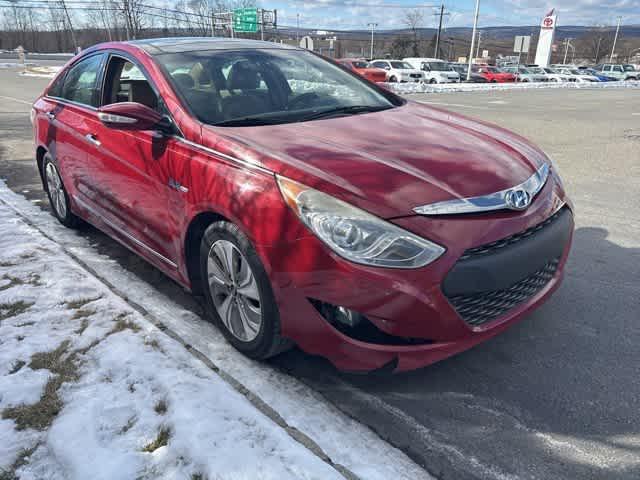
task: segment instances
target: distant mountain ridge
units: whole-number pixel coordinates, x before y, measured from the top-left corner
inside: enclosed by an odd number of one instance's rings
[[[478,28],[485,34],[492,38],[502,40],[507,39],[511,39],[515,36],[524,35],[538,35],[540,26],[492,26]],[[565,26],[561,25],[556,28],[556,39],[561,40],[565,38],[577,38],[597,27],[591,26],[569,25]],[[472,29],[469,27],[452,27],[444,30],[445,36],[460,37],[470,37]],[[620,36],[632,38],[640,37],[640,25],[624,25],[620,27]],[[343,38],[354,37],[360,37],[371,34],[370,30],[330,30],[338,35]],[[390,36],[395,36],[401,34],[411,34],[410,29],[392,29],[390,30],[376,30],[375,35],[379,37]],[[436,28],[421,28],[417,30],[420,38],[428,38],[436,33]],[[302,28],[297,31],[301,34],[315,33],[318,29],[312,29]],[[279,27],[280,32],[288,30],[295,31],[296,29],[287,26],[285,27]],[[607,28],[613,33],[615,30],[615,25]]]

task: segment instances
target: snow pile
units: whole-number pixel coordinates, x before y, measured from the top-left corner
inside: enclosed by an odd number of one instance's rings
[[[53,78],[60,70],[63,66],[31,66],[24,71],[20,73],[21,75],[35,77],[49,78]]]
[[[388,89],[398,94],[433,93],[462,92],[508,90],[547,89],[570,88],[574,89],[579,88],[597,89],[620,88],[640,88],[640,81],[614,81],[610,82],[595,82],[589,83],[567,82],[524,82],[520,83],[516,82],[512,83],[460,83],[438,84],[416,83],[388,83],[382,84]]]
[[[61,251],[60,247],[21,221],[7,205],[0,202],[0,413],[0,470],[11,471],[21,478],[73,479],[194,478],[327,479],[342,478],[336,470],[303,447],[204,364],[190,355],[181,344],[165,335]]]
[[[27,66],[32,66],[36,64],[31,63],[25,63],[25,64],[13,62],[3,62],[1,63],[0,64],[0,69],[4,69],[19,68]]]

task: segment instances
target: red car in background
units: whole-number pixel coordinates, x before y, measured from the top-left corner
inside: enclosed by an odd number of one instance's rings
[[[386,71],[382,69],[378,68],[369,67],[368,62],[361,59],[338,59],[337,62],[359,74],[370,81],[379,83],[386,82]]]
[[[472,72],[477,73],[481,75],[486,78],[488,82],[494,83],[498,83],[515,82],[517,77],[511,73],[504,72],[498,68],[493,66],[472,66]]]
[[[69,61],[33,104],[35,159],[55,217],[66,227],[78,226],[81,219],[95,225],[186,288],[204,298],[205,311],[233,346],[251,358],[266,359],[296,344],[307,353],[324,356],[340,369],[401,371],[421,367],[463,351],[502,332],[546,300],[560,285],[573,234],[573,209],[550,157],[527,140],[502,128],[399,97],[306,50],[269,42],[220,38],[169,38],[107,43],[91,47]]]

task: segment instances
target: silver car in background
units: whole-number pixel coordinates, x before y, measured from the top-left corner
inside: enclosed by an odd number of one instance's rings
[[[546,82],[549,80],[545,74],[535,73],[527,67],[521,66],[517,67],[511,66],[513,67],[506,67],[502,69],[504,72],[511,73],[515,75],[518,82]]]

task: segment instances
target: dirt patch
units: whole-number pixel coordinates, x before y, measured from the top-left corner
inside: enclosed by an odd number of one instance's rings
[[[9,369],[9,374],[13,374],[18,372],[18,371],[27,363],[21,360],[17,360],[19,361],[14,362],[10,370]]]
[[[102,296],[97,296],[99,297],[89,298],[82,298],[74,300],[64,302],[64,305],[69,309],[77,310],[92,302],[96,301],[102,298]]]
[[[76,359],[76,352],[66,355],[70,341],[65,341],[53,351],[36,353],[31,358],[29,365],[32,370],[47,369],[54,375],[48,381],[38,402],[30,405],[21,405],[4,409],[2,413],[2,419],[11,419],[15,421],[17,430],[22,430],[30,428],[42,431],[49,427],[62,408],[63,404],[58,394],[59,390],[63,383],[78,380],[78,363]]]
[[[162,427],[158,433],[156,439],[151,442],[143,448],[143,452],[151,453],[160,448],[167,445],[170,437],[170,430],[166,427]]]
[[[115,324],[111,331],[107,332],[107,336],[129,329],[135,332],[139,332],[141,329],[136,323],[126,318],[129,314],[122,314],[115,318]]]
[[[23,450],[19,453],[17,458],[8,470],[0,470],[0,480],[19,480],[19,477],[17,475],[17,470],[24,466],[28,463],[30,457],[35,451],[38,448],[39,444],[37,444],[32,447]]]
[[[20,301],[9,303],[4,303],[0,304],[0,321],[7,319],[11,317],[16,316],[28,310],[34,304],[31,302],[25,302],[21,300]]]
[[[166,414],[167,410],[167,404],[165,400],[159,400],[154,407],[154,410],[157,414],[162,415]]]

